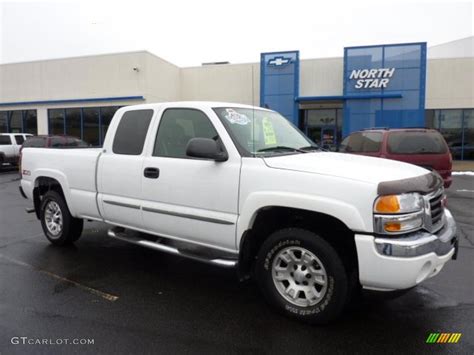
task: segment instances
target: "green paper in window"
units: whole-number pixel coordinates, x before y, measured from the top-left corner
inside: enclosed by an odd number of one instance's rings
[[[262,120],[263,133],[264,137],[264,142],[266,146],[277,145],[277,141],[275,132],[272,124],[269,118],[265,117]]]

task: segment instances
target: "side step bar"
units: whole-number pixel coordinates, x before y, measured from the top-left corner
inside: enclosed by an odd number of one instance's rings
[[[116,239],[152,249],[184,257],[198,261],[226,268],[232,268],[236,267],[238,262],[237,255],[229,255],[229,257],[216,257],[214,251],[211,253],[202,253],[192,252],[183,248],[180,249],[179,247],[170,243],[166,244],[162,241],[164,240],[157,237],[151,237],[158,240],[153,241],[142,238],[143,234],[125,229],[120,227],[114,227],[108,230],[108,236]],[[204,250],[208,248],[200,248]],[[229,254],[224,252],[223,252],[225,254]]]

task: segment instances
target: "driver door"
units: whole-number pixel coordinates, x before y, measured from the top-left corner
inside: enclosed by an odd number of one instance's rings
[[[186,146],[190,139],[197,137],[219,139],[219,135],[210,117],[200,110],[187,108],[168,108],[162,114],[151,154],[144,159],[142,182],[142,215],[144,226],[148,231],[167,237],[217,246],[228,249],[235,250],[235,235],[238,210],[238,193],[241,159],[232,155],[224,162],[186,157]]]

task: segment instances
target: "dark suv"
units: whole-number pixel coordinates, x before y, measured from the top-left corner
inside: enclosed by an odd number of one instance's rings
[[[343,140],[340,147],[341,152],[391,159],[414,164],[428,169],[437,171],[443,179],[445,188],[450,186],[452,182],[451,172],[452,170],[452,158],[446,142],[441,134],[437,130],[415,128],[395,129],[378,128],[374,129],[369,129],[352,133]]]

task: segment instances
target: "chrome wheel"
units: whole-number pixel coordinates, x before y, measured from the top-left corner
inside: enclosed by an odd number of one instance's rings
[[[313,253],[306,249],[301,247],[288,247],[280,251],[275,257],[272,266],[272,275],[273,281],[278,291],[285,300],[297,306],[304,307],[314,306],[323,299],[327,290],[327,273],[321,261]]]
[[[44,216],[47,229],[52,235],[56,237],[59,236],[63,228],[63,217],[61,209],[57,202],[53,201],[49,201],[46,206]]]

